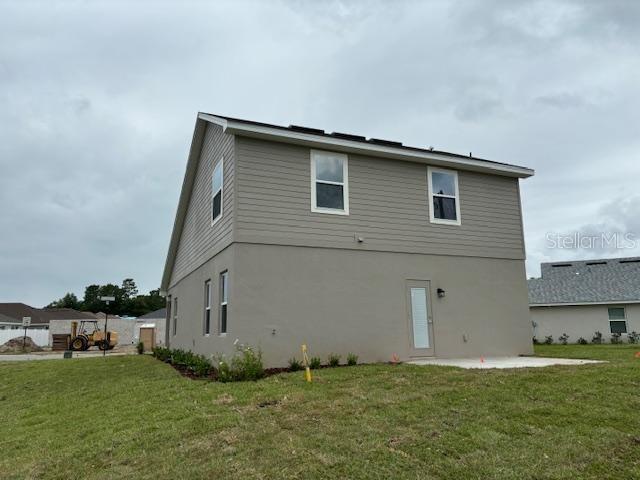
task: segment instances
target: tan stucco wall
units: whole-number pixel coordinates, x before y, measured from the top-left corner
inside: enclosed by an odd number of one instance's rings
[[[554,342],[558,342],[558,337],[564,333],[569,335],[569,343],[576,343],[581,336],[590,342],[595,332],[599,331],[603,334],[603,338],[608,341],[610,337],[610,333],[608,313],[608,305],[583,305],[577,306],[530,307],[531,319],[536,325],[534,332],[539,341],[543,341],[547,335],[552,335]],[[628,332],[635,331],[640,333],[640,305],[636,304],[629,305],[610,305],[612,307],[624,306],[626,310]],[[622,335],[623,339],[626,342],[626,335]]]
[[[532,332],[528,309],[526,280],[523,260],[516,260],[347,250],[305,247],[234,244],[180,281],[168,293],[179,298],[178,332],[174,337],[170,329],[170,346],[208,354],[219,352],[231,353],[235,339],[261,347],[267,366],[285,365],[290,357],[299,356],[300,344],[308,343],[311,355],[325,358],[331,352],[341,354],[344,360],[348,352],[355,352],[364,362],[389,361],[395,352],[402,360],[409,358],[409,323],[405,289],[407,279],[430,280],[434,333],[435,355],[445,357],[532,354]],[[210,278],[214,281],[213,324],[217,327],[219,285],[218,274],[229,269],[228,336],[220,337],[214,332],[208,338],[203,335],[203,283]],[[436,298],[436,288],[445,288],[446,298]]]
[[[229,299],[228,314],[231,318],[237,305],[233,288],[237,273],[234,267],[234,255],[235,247],[231,245],[182,279],[174,286],[169,289],[167,299],[171,299],[170,317],[168,325],[168,345],[172,348],[183,348],[199,353],[212,354],[218,352],[231,351],[229,338],[218,336],[219,290],[219,275],[226,270],[229,271]],[[207,279],[212,281],[212,300],[211,333],[208,337],[204,335],[204,283]],[[174,315],[174,299],[178,297],[178,322],[175,334],[173,329]],[[251,319],[245,319],[244,325],[250,325]],[[233,331],[228,335],[234,335]]]

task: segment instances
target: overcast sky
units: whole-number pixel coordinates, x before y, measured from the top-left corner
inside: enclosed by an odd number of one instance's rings
[[[39,307],[71,290],[81,297],[85,285],[134,278],[143,292],[159,286],[197,110],[287,125],[291,123],[385,138],[527,166],[536,169],[537,176],[521,182],[529,275],[538,275],[539,262],[569,258],[640,255],[640,248],[551,249],[546,233],[614,233],[640,235],[640,4],[636,2],[522,2],[481,0],[453,2],[321,2],[306,1],[216,2],[0,2],[0,301],[22,301]]]

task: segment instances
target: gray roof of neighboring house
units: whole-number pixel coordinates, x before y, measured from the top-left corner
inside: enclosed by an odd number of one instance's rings
[[[16,318],[10,317],[0,313],[0,323],[2,323],[21,324],[21,320],[17,320]]]
[[[97,319],[105,319],[106,313],[101,311],[91,314]],[[108,316],[109,319],[114,318],[124,318],[116,314],[109,313]]]
[[[621,258],[543,263],[541,267],[541,277],[528,280],[529,294],[530,305],[593,303],[624,302],[640,302],[640,257]]]
[[[0,303],[0,314],[1,314],[14,319],[21,322],[23,317],[32,317],[32,323],[47,323],[45,322],[41,322],[39,317],[37,314],[37,309],[23,303],[15,302],[9,303]]]
[[[165,319],[166,317],[166,308],[162,308],[152,312],[150,312],[139,317],[137,318],[140,319],[144,319],[142,320],[151,319]]]
[[[92,319],[96,316],[90,312],[83,312],[68,308],[59,308],[41,309],[32,307],[23,303],[15,302],[13,303],[0,303],[0,315],[11,318],[21,323],[23,317],[31,317],[31,324],[38,325],[48,324],[51,320],[70,319]]]
[[[68,308],[47,308],[43,309],[38,309],[40,313],[41,317],[50,320],[59,320],[82,319],[93,319],[100,318],[95,314],[88,311],[79,311],[74,309]]]

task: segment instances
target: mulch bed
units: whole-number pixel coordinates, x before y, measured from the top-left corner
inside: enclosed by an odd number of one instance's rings
[[[217,381],[218,379],[217,371],[214,368],[207,376],[198,376],[184,365],[176,365],[172,364],[167,360],[166,363],[170,365],[182,375],[193,380],[202,380]],[[293,370],[287,367],[279,367],[277,368],[268,368],[264,370],[264,378],[274,375],[285,373],[298,371],[301,372],[305,370]],[[336,366],[322,365],[317,369],[333,368],[348,367],[349,365],[344,364]],[[363,365],[362,363],[357,365]]]
[[[217,376],[217,372],[214,368],[207,376],[202,376],[196,375],[193,371],[189,369],[184,365],[176,365],[172,364],[167,360],[166,363],[171,366],[183,376],[189,378],[193,380],[206,380],[217,381],[218,377]]]
[[[204,380],[217,381],[218,379],[217,370],[213,369],[209,374],[205,376],[201,376],[197,375],[191,370],[184,365],[175,365],[168,362],[164,362],[170,365],[176,370],[183,376],[189,378],[193,380]],[[284,367],[280,368],[268,368],[264,370],[264,378],[275,375],[292,371],[291,369]]]

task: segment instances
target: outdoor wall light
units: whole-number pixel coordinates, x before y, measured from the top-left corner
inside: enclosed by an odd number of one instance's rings
[[[438,298],[444,298],[446,294],[445,290],[441,288],[438,288],[437,290],[437,294]]]

